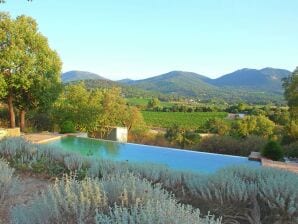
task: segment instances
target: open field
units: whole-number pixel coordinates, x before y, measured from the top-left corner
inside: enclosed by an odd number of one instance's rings
[[[145,121],[147,125],[151,127],[155,127],[166,128],[171,126],[174,124],[181,125],[179,126],[195,129],[205,124],[205,123],[208,119],[217,118],[225,118],[228,114],[224,112],[195,112],[191,113],[183,112],[160,112],[142,111],[143,116]]]

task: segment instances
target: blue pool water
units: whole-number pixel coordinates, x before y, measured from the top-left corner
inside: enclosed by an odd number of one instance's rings
[[[83,155],[91,156],[104,159],[108,159],[118,161],[123,161],[144,163],[146,162],[166,165],[174,169],[179,170],[210,173],[227,166],[237,165],[260,166],[260,162],[249,161],[247,157],[242,157],[209,153],[188,151],[184,150],[135,144],[113,142],[87,138],[70,137],[66,137],[49,143],[48,144],[59,147],[68,151],[78,152]]]

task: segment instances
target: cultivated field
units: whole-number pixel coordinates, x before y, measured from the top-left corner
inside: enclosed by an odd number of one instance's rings
[[[225,118],[228,114],[224,112],[194,112],[190,113],[184,112],[160,112],[142,111],[143,116],[145,121],[148,126],[153,127],[165,128],[170,127],[174,124],[176,124],[183,127],[195,129],[200,127],[205,124],[208,119],[217,118]]]

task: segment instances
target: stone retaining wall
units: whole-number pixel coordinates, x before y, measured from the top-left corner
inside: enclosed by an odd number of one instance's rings
[[[0,129],[0,139],[4,138],[5,137],[17,137],[21,135],[20,128],[10,128],[6,129]]]

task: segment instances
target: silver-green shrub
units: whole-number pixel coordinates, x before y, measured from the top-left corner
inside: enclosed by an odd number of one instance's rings
[[[80,182],[74,178],[65,176],[62,180],[58,181],[50,188],[40,196],[37,195],[30,205],[24,206],[20,205],[12,209],[12,223],[28,224],[41,223],[47,224],[60,223],[88,223],[93,221],[95,214],[95,209],[108,210],[107,200],[102,188],[101,184],[98,180],[86,179]]]
[[[8,163],[5,161],[1,159],[0,160],[0,204],[6,199],[17,189],[18,184],[17,177],[16,179],[13,175],[14,173],[14,169],[9,167]]]
[[[186,183],[190,199],[185,201],[199,207],[203,211],[209,211],[223,217],[224,222],[233,221],[255,223],[298,223],[298,175],[296,174],[281,170],[269,168],[254,168],[242,166],[238,167],[232,167],[223,169],[213,174],[199,180],[193,181]]]
[[[57,165],[57,164],[66,170],[71,171],[77,171],[83,168],[89,167],[89,160],[77,153],[67,152],[59,148],[48,145],[39,145],[33,144],[27,141],[20,137],[14,138],[8,138],[0,141],[0,156],[11,162],[11,164],[17,167],[25,167],[22,165],[31,170],[35,163],[42,161],[42,163],[45,167],[49,169],[53,164]]]
[[[212,216],[209,216],[202,218],[199,210],[193,208],[189,206],[178,204],[176,200],[171,198],[167,200],[150,200],[143,204],[136,203],[130,207],[113,206],[108,214],[97,211],[95,218],[96,224],[160,224],[221,224],[221,219],[216,219]]]
[[[64,158],[64,163],[65,165],[68,169],[73,171],[74,170],[80,170],[82,168],[84,161],[83,157],[79,155],[75,154],[71,154],[73,155],[70,155]]]
[[[134,219],[138,218],[138,214],[142,214],[139,220],[151,220],[155,223],[170,223],[174,220],[181,221],[178,223],[182,223],[215,224],[220,223],[220,220],[215,220],[214,217],[209,216],[205,218],[200,218],[200,214],[198,209],[194,209],[190,206],[179,205],[175,199],[167,192],[145,180],[143,180],[128,173],[125,175],[118,175],[100,180],[87,178],[82,181],[78,181],[74,178],[70,177],[65,177],[61,180],[56,182],[54,186],[40,196],[37,195],[30,205],[22,205],[14,207],[11,212],[12,223],[32,224],[77,223],[131,223],[128,218],[126,222],[116,222],[121,216],[123,220],[129,216]]]
[[[1,141],[0,142],[0,155],[9,161],[12,160],[17,160],[23,162],[29,162],[34,158],[36,151],[36,146],[26,141],[22,138],[18,137],[14,137],[12,138],[8,138]]]

